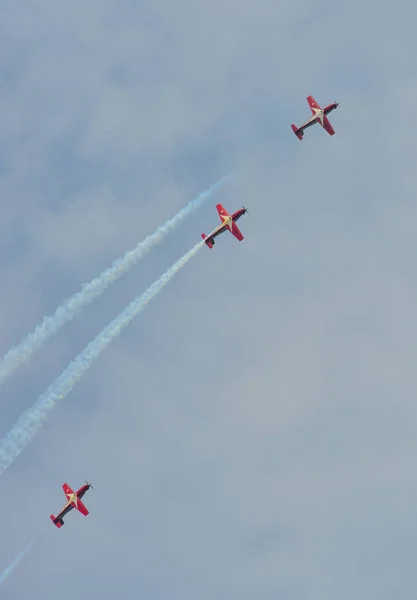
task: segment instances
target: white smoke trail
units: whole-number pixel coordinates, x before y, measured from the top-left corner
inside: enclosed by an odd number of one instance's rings
[[[143,256],[164,239],[166,235],[192,213],[209,197],[220,189],[233,175],[229,175],[224,177],[203,192],[153,233],[149,235],[132,250],[128,251],[123,257],[115,261],[112,266],[101,273],[98,277],[83,285],[82,290],[63,302],[56,310],[51,317],[45,317],[32,333],[28,334],[16,347],[8,351],[0,361],[0,384],[22,364],[30,358],[44,343],[50,337],[55,333],[66,323],[75,318],[81,309],[94,301],[113,283],[122,275],[132,268]]]
[[[0,585],[2,585],[8,578],[11,574],[19,565],[25,556],[42,535],[42,532],[32,540],[19,554],[14,560],[0,575]]]
[[[175,263],[143,293],[135,299],[108,325],[76,357],[61,374],[38,399],[31,409],[22,414],[18,421],[0,443],[0,476],[8,468],[39,431],[50,410],[54,408],[58,400],[63,400],[103,351],[120,333],[148,304],[167,284],[182,267],[200,250],[205,242],[201,241]]]

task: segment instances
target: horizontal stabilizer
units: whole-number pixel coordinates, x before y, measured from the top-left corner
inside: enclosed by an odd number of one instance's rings
[[[59,528],[63,526],[64,524],[64,523],[63,519],[57,519],[54,515],[50,515],[50,517],[54,524]]]
[[[206,242],[205,243],[210,249],[213,248],[214,244],[214,239],[207,238],[206,234],[202,233],[204,234],[201,234],[202,239]]]
[[[292,124],[291,126],[293,131],[297,137],[298,137],[301,141],[303,137],[303,131],[298,129],[295,124]]]

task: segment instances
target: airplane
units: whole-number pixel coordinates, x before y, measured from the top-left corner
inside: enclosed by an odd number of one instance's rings
[[[80,488],[76,493],[71,489],[67,483],[64,483],[62,487],[66,496],[68,501],[60,512],[55,518],[54,514],[49,516],[58,529],[64,525],[63,517],[74,508],[75,508],[84,515],[87,516],[89,512],[81,500],[82,496],[93,486],[86,481],[86,484],[80,487]]]
[[[322,109],[311,95],[306,97],[312,113],[312,115],[304,124],[299,127],[293,124],[291,125],[292,129],[297,137],[302,140],[304,134],[304,130],[314,124],[319,123],[330,135],[334,135],[335,132],[327,117],[328,114],[339,106],[339,103],[335,101]]]
[[[241,242],[244,238],[235,222],[244,214],[248,212],[244,206],[232,215],[229,214],[221,204],[217,204],[216,207],[220,218],[222,222],[208,236],[204,233],[200,235],[210,249],[215,245],[214,238],[225,231],[228,230]]]

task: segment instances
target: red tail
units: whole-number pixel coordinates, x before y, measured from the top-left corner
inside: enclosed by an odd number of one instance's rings
[[[64,521],[61,519],[60,519],[56,521],[56,517],[54,515],[50,515],[50,517],[52,521],[58,528],[62,527],[63,524],[64,526]]]
[[[298,129],[295,124],[292,124],[291,126],[293,131],[297,137],[298,137],[301,141],[303,137],[303,131]]]
[[[205,233],[201,234],[202,239],[206,242],[205,243],[210,249],[213,248],[214,244],[214,240],[207,239],[207,237]]]

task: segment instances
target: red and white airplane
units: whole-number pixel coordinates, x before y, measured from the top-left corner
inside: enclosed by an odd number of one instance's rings
[[[304,134],[304,130],[314,124],[319,123],[330,135],[334,135],[335,132],[327,117],[328,114],[340,105],[336,101],[322,109],[311,95],[306,98],[311,109],[312,115],[304,124],[297,128],[297,126],[293,124],[291,125],[292,129],[297,137],[302,140]]]
[[[228,230],[241,242],[244,238],[235,222],[244,214],[248,212],[245,207],[237,211],[231,216],[220,203],[215,206],[221,219],[221,224],[213,230],[209,236],[203,233],[201,236],[207,246],[211,249],[215,245],[214,238],[225,231]]]
[[[74,508],[75,508],[84,515],[87,516],[89,512],[81,500],[84,494],[88,491],[91,486],[87,481],[76,493],[71,489],[67,483],[64,483],[62,487],[67,498],[67,502],[63,508],[57,516],[49,515],[54,524],[59,528],[64,525],[63,517]]]

